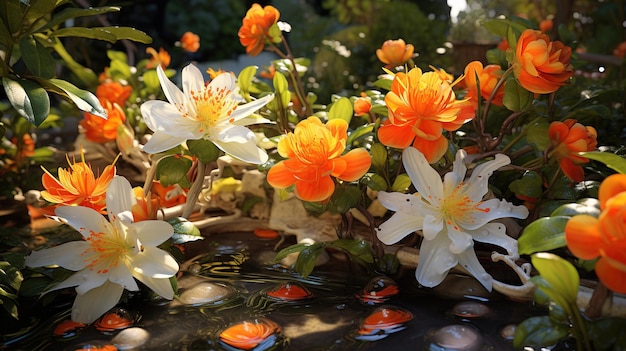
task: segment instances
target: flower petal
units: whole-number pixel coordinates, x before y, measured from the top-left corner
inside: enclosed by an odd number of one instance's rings
[[[469,249],[457,255],[459,264],[463,267],[483,285],[488,291],[492,291],[492,286],[493,278],[488,274],[480,263],[473,249]]]
[[[458,262],[457,256],[452,254],[449,250],[450,240],[446,235],[438,235],[432,240],[424,240],[421,245],[417,268],[415,274],[417,281],[422,285],[428,287],[434,287],[441,283],[448,273],[450,269],[456,266]]]
[[[37,251],[33,251],[30,255],[25,257],[25,265],[32,267],[38,267],[52,265],[57,265],[63,268],[75,271],[83,269],[86,264],[81,255],[90,245],[85,241],[72,241],[60,245],[44,249]]]
[[[279,189],[283,189],[288,187],[294,184],[296,180],[293,173],[287,168],[284,161],[281,161],[270,168],[267,174],[267,181],[271,186]]]
[[[428,214],[424,216],[423,233],[425,240],[432,240],[443,230],[444,224],[443,220],[439,217]]]
[[[216,146],[229,155],[248,163],[255,164],[264,164],[269,158],[266,151],[260,148],[256,144],[256,139],[252,138],[244,143],[236,142],[230,142],[219,140],[212,140]]]
[[[115,176],[109,184],[106,194],[106,204],[108,213],[111,218],[123,212],[130,211],[132,210],[133,205],[137,203],[133,190],[128,180],[121,176]]]
[[[409,214],[402,212],[396,212],[387,220],[377,228],[377,236],[380,241],[387,245],[391,245],[396,243],[408,235],[409,235],[422,228],[423,224],[423,218],[415,213]]]
[[[271,101],[275,97],[272,93],[261,98],[252,101],[245,104],[238,105],[237,107],[229,117],[229,119],[233,119],[235,124],[236,123],[239,125],[244,125],[256,123],[260,123],[260,121],[249,123],[240,123],[243,119],[261,108]]]
[[[172,104],[176,106],[186,106],[186,99],[182,91],[173,83],[168,79],[160,64],[157,68],[157,75],[161,84],[161,86],[168,101]]]
[[[133,267],[128,266],[124,264],[119,264],[111,269],[108,275],[108,279],[109,281],[119,285],[130,291],[138,291],[139,287],[136,282],[132,275],[131,269],[132,271]]]
[[[331,197],[335,189],[335,185],[334,182],[330,176],[324,176],[326,177],[321,177],[315,181],[295,181],[295,195],[302,200],[306,201],[315,202],[324,201]]]
[[[408,147],[403,152],[402,157],[403,163],[407,172],[415,187],[422,197],[423,198],[435,207],[439,207],[439,201],[443,199],[443,184],[440,176],[430,165],[422,153],[412,147]]]
[[[174,296],[174,291],[170,279],[166,278],[154,278],[144,275],[135,272],[135,277],[142,282],[152,290],[159,295],[164,298],[171,300]]]
[[[157,131],[152,135],[148,141],[143,147],[144,152],[153,154],[162,152],[168,150],[181,144],[188,139],[184,137],[175,137],[165,133]]]
[[[140,274],[150,277],[159,279],[172,277],[178,272],[179,268],[178,264],[171,255],[167,252],[158,248],[152,247],[145,247],[144,250],[133,258],[133,275]]]
[[[133,228],[141,244],[147,247],[155,247],[163,243],[171,237],[174,231],[172,225],[164,221],[158,220],[148,220],[139,222],[128,225]]]
[[[568,220],[565,227],[565,237],[568,247],[576,257],[587,260],[593,259],[600,255],[600,249],[603,239],[599,228],[598,219],[590,215],[586,215],[575,215]]]
[[[595,266],[595,270],[601,282],[611,290],[622,294],[626,293],[626,271],[620,269],[610,264],[608,260],[603,257],[599,259]]]
[[[142,115],[147,126],[154,132],[162,132],[166,134],[179,137],[183,137],[187,139],[199,139],[203,134],[200,130],[200,123],[196,120],[184,117],[177,107],[169,103],[157,100],[151,100],[142,104],[141,109]]]
[[[506,226],[501,223],[491,222],[493,223],[487,223],[476,230],[467,231],[473,238],[476,241],[492,244],[506,249],[508,254],[511,256],[518,257],[518,241],[506,234]]]
[[[71,316],[72,321],[81,323],[90,324],[112,308],[118,303],[122,295],[124,288],[120,285],[108,282],[99,287],[89,291],[84,294],[80,294],[76,296],[72,309]]]
[[[453,224],[446,224],[447,234],[451,241],[449,248],[450,252],[454,254],[460,254],[468,250],[471,250],[473,246],[473,239],[469,234],[459,230],[460,229]]]
[[[201,71],[193,64],[189,64],[183,68],[182,73],[182,78],[183,94],[187,97],[191,97],[193,92],[202,92],[205,88],[205,80]],[[231,75],[226,73],[226,78]],[[214,81],[219,79],[219,75]]]
[[[64,206],[56,208],[55,212],[58,217],[62,218],[65,222],[83,235],[83,237],[88,238],[93,233],[100,233],[102,232],[107,233],[112,231],[112,226],[103,216],[96,211],[90,208],[79,206]]]
[[[473,202],[481,201],[483,197],[488,191],[488,182],[489,178],[493,173],[496,170],[510,163],[510,158],[503,154],[496,154],[494,159],[480,164],[476,166],[467,182],[468,184],[468,190],[467,194]]]
[[[75,273],[65,280],[54,287],[54,290],[59,289],[66,287],[76,286],[76,291],[78,294],[82,294],[92,289],[100,286],[107,281],[108,275],[104,274],[100,274],[88,269],[83,269]]]
[[[467,230],[474,230],[479,228],[491,221],[497,219],[510,217],[514,218],[523,219],[527,217],[529,213],[528,209],[522,205],[515,205],[505,200],[494,198],[482,202],[478,205],[478,209],[472,212],[472,216],[469,216],[468,220],[462,221],[460,218],[457,222],[458,225]]]

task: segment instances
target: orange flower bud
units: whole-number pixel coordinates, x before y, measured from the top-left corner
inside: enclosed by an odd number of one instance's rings
[[[95,92],[96,96],[100,99],[109,101],[109,102],[118,104],[120,106],[124,106],[129,97],[132,92],[132,87],[128,85],[124,86],[118,82],[109,81],[102,84],[97,87]]]
[[[159,64],[164,69],[170,65],[171,61],[171,57],[165,49],[161,48],[158,53],[153,47],[146,48],[146,52],[151,55],[150,60],[146,66],[148,68],[156,68]]]
[[[84,119],[79,122],[80,126],[84,129],[87,139],[97,143],[104,143],[116,140],[117,136],[118,126],[124,123],[126,116],[120,106],[107,100],[100,99],[100,102],[107,111],[107,119],[88,113],[84,113]]]
[[[198,51],[200,47],[200,38],[198,35],[188,31],[184,33],[180,40],[180,44],[182,49],[187,52],[194,53]]]
[[[513,64],[515,76],[522,87],[531,92],[539,94],[546,94],[554,92],[567,83],[567,82],[573,74],[573,69],[570,64],[570,60],[572,52],[571,48],[558,41],[551,42],[547,35],[537,30],[528,29],[523,32],[518,40],[515,57]]]
[[[540,31],[544,33],[548,33],[552,31],[553,27],[553,21],[549,19],[544,19],[546,20],[542,20],[539,25]]]
[[[402,65],[410,59],[412,58],[414,51],[414,46],[411,44],[406,44],[402,38],[397,40],[388,40],[384,42],[381,48],[376,50],[376,55],[380,61],[387,65],[384,67],[391,69]]]
[[[368,115],[372,106],[370,98],[365,96],[361,96],[361,97],[356,98],[354,102],[354,112],[357,116],[361,116]]]
[[[495,88],[503,73],[499,65],[488,65],[483,68],[483,64],[479,61],[471,61],[465,68],[463,81],[468,91],[466,97],[470,99],[476,107],[478,100],[478,86],[480,86],[480,94],[483,99],[487,100],[490,96]],[[495,105],[502,106],[504,93],[504,84],[502,84],[492,100],[491,103]]]
[[[594,127],[588,126],[584,126],[573,119],[568,119],[562,122],[556,121],[551,123],[548,132],[549,137],[552,141],[554,148],[550,155],[558,161],[561,169],[568,178],[575,182],[581,182],[584,178],[584,170],[580,165],[589,161],[587,158],[578,156],[578,152],[593,151],[597,145],[597,133]]]

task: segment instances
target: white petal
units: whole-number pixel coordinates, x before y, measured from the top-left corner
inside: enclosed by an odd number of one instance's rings
[[[188,140],[183,137],[176,137],[157,131],[152,135],[148,141],[143,147],[144,152],[153,154],[165,151],[177,146]]]
[[[417,230],[422,229],[423,223],[423,218],[417,214],[409,214],[402,212],[395,212],[388,220],[381,224],[379,226],[377,230],[377,236],[384,244],[389,245],[396,243],[408,235],[413,233]]]
[[[170,238],[174,231],[172,225],[164,221],[156,220],[148,220],[134,223],[130,226],[132,226],[141,244],[147,247],[154,247],[159,245]]]
[[[81,206],[63,206],[57,208],[55,211],[56,215],[60,217],[68,224],[83,235],[83,237],[88,238],[92,233],[101,233],[99,232],[109,233],[112,231],[112,227],[106,218],[93,209]]]
[[[462,150],[457,151],[455,160],[453,164],[453,171],[448,173],[444,177],[444,194],[450,194],[453,189],[465,179],[467,168],[465,163],[466,155],[465,151],[461,149]]]
[[[462,266],[484,286],[488,291],[492,291],[492,284],[493,278],[485,270],[477,258],[476,254],[473,249],[469,249],[462,253],[457,256],[459,264]]]
[[[434,287],[441,283],[448,273],[450,269],[456,266],[458,262],[457,257],[450,252],[448,248],[450,244],[450,239],[445,235],[438,235],[435,239],[422,241],[418,261],[418,265],[415,273],[417,281],[422,285],[428,287]]]
[[[133,275],[137,273],[154,278],[168,278],[174,275],[178,272],[179,268],[178,264],[170,254],[163,250],[152,247],[146,247],[144,250],[133,258]]]
[[[76,293],[82,294],[105,283],[107,280],[108,275],[104,274],[99,274],[96,272],[89,269],[84,269],[75,273],[55,287],[55,289],[60,289],[61,287],[65,287],[76,286]]]
[[[466,181],[468,189],[467,194],[473,202],[481,201],[483,197],[488,191],[488,182],[489,178],[493,173],[496,170],[510,163],[509,157],[503,154],[496,154],[495,159],[479,164],[473,171],[469,179]]]
[[[235,77],[229,73],[222,73],[215,77],[209,84],[208,88],[212,90],[221,89],[225,89],[230,91],[235,92],[237,88],[236,81]]]
[[[188,97],[192,96],[191,92],[201,92],[206,88],[204,76],[201,71],[193,64],[190,64],[183,68],[182,73],[182,79],[183,93]]]
[[[171,283],[169,278],[153,278],[143,275],[136,273],[136,278],[143,282],[147,286],[156,293],[162,297],[171,300],[174,295],[174,291]]]
[[[30,255],[25,257],[25,262],[27,266],[34,267],[38,267],[52,265],[57,265],[63,268],[75,271],[83,269],[86,264],[81,255],[90,245],[85,241],[72,241],[60,245],[37,251],[33,251]]]
[[[131,211],[133,206],[137,201],[134,195],[131,185],[127,179],[121,176],[116,175],[109,184],[106,194],[106,205],[110,218],[126,211]]]
[[[424,216],[423,230],[424,238],[427,240],[431,240],[443,230],[444,224],[443,220],[441,218],[430,215]]]
[[[518,256],[518,241],[506,234],[506,226],[501,223],[491,222],[493,223],[488,223],[478,229],[468,232],[473,238],[476,241],[492,244],[506,249],[509,255],[514,256]]]
[[[529,212],[525,206],[519,205],[515,205],[505,200],[494,198],[495,199],[490,199],[483,202],[477,207],[486,211],[479,211],[479,210],[472,212],[471,221],[461,222],[460,220],[458,223],[463,229],[474,230],[479,228],[491,221],[497,219],[510,217],[514,218],[523,219],[527,217]]]
[[[165,73],[160,65],[157,68],[157,74],[162,88],[167,99],[171,104],[179,106],[186,106],[186,99],[182,91],[173,83],[168,79]]]
[[[211,140],[218,140],[222,142],[229,142],[244,143],[252,140],[256,141],[256,138],[253,132],[248,128],[243,126],[239,126],[230,124],[230,125],[220,129],[218,133],[212,133],[210,136]]]
[[[422,153],[413,147],[407,147],[403,152],[402,158],[404,166],[413,184],[424,200],[429,202],[434,207],[439,207],[439,201],[443,199],[443,184],[440,176],[430,165]]]
[[[122,286],[126,289],[130,291],[138,291],[139,287],[136,282],[132,275],[131,271],[133,268],[123,264],[120,264],[113,268],[112,268],[108,275],[108,280],[112,282]]]
[[[84,294],[77,295],[72,308],[71,317],[72,321],[81,323],[90,324],[92,323],[105,313],[115,306],[119,301],[123,292],[123,287],[117,284],[107,282],[101,286],[91,290]]]
[[[234,142],[226,142],[219,140],[212,140],[217,147],[231,156],[248,163],[255,164],[264,164],[269,158],[265,150],[259,148],[256,144],[256,139],[254,138],[244,143]]]
[[[276,122],[262,117],[259,117],[259,115],[251,115],[235,121],[233,121],[233,124],[241,126],[245,126],[257,124],[276,124]]]
[[[152,100],[144,103],[141,107],[142,115],[147,126],[154,132],[162,132],[169,135],[183,137],[190,139],[198,138],[204,134],[200,132],[200,122],[194,119],[185,117],[181,113],[174,105],[162,101]]]
[[[406,214],[420,214],[423,216],[423,211],[425,206],[429,206],[421,200],[421,197],[417,194],[413,195],[396,192],[391,192],[379,191],[377,196],[381,204],[386,208],[392,211],[402,212]]]
[[[455,228],[455,224],[453,223],[451,224],[447,224],[446,227],[447,234],[451,242],[449,248],[450,251],[454,254],[459,254],[468,250],[473,247],[473,239],[470,235]]]
[[[239,121],[253,113],[268,103],[275,97],[271,94],[259,99],[250,102],[245,104],[238,105],[234,112],[227,118],[232,118],[235,122]],[[238,123],[240,125],[244,125],[246,124]]]

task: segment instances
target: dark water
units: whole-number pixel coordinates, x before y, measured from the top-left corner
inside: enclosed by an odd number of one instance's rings
[[[387,308],[410,311],[413,318],[396,331],[385,334],[377,341],[360,340],[358,331],[364,320],[380,305],[367,305],[355,296],[376,274],[355,265],[351,265],[340,253],[324,265],[316,268],[308,279],[303,279],[272,261],[276,252],[274,248],[278,240],[256,240],[251,233],[235,233],[210,236],[203,241],[186,244],[186,256],[195,258],[184,265],[186,271],[179,279],[181,299],[186,298],[186,304],[157,301],[146,302],[145,296],[129,295],[127,300],[119,305],[135,318],[134,326],[148,332],[147,342],[131,350],[229,350],[219,339],[219,335],[229,326],[244,321],[269,320],[280,326],[280,331],[273,334],[267,349],[262,344],[255,349],[292,350],[473,350],[488,350],[501,351],[514,350],[511,341],[504,338],[502,332],[507,326],[514,325],[533,315],[547,313],[534,307],[528,302],[515,302],[496,294],[481,298],[463,295],[463,291],[450,291],[444,294],[435,294],[432,290],[419,287],[415,282],[412,269],[394,278],[399,283],[399,293],[384,303]],[[53,329],[61,321],[68,319],[72,300],[69,294],[66,300],[60,300],[58,308],[40,316],[39,324],[35,331],[5,341],[0,350],[95,350],[84,345],[104,345],[111,342],[119,332],[102,332],[89,325],[70,337],[52,337]],[[296,302],[282,302],[267,297],[266,292],[286,282],[298,283],[312,293],[313,297]],[[200,304],[196,297],[188,297],[185,292],[199,284],[218,288],[222,298]],[[457,345],[469,340],[469,346],[462,348]],[[470,302],[470,307],[458,305],[463,302]],[[281,248],[294,242],[286,241]]]

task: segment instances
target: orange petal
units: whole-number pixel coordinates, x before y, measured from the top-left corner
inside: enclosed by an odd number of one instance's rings
[[[568,247],[576,257],[587,260],[595,258],[600,254],[599,249],[602,242],[602,237],[598,225],[598,219],[589,215],[574,215],[567,223],[565,229],[565,237]]]
[[[560,159],[559,165],[561,169],[568,178],[574,182],[580,182],[584,180],[584,171],[582,167],[578,165],[576,165],[570,160],[566,158]]]
[[[290,172],[286,166],[284,161],[281,161],[270,168],[267,174],[267,180],[270,185],[277,188],[281,189],[286,188],[294,184],[296,180],[292,172]]]
[[[388,146],[401,149],[408,147],[415,138],[415,134],[414,134],[410,125],[400,126],[396,126],[388,123],[384,123],[378,130],[378,138],[382,144]]]
[[[597,275],[601,282],[611,290],[621,294],[626,293],[626,271],[618,269],[618,268],[612,265],[605,259],[601,258],[596,264],[595,269]]]
[[[333,194],[335,187],[334,182],[329,175],[321,178],[316,182],[307,182],[301,181],[296,183],[295,193],[298,198],[305,201],[314,202],[319,202],[327,200]]]
[[[599,188],[598,198],[600,202],[601,209],[604,209],[608,200],[612,197],[621,192],[626,192],[626,174],[613,174],[604,179]]]
[[[347,166],[345,170],[340,174],[337,175],[338,178],[347,181],[354,181],[362,177],[369,169],[371,165],[371,158],[369,152],[362,148],[354,149],[350,151],[340,158],[345,161]]]
[[[432,164],[439,160],[445,153],[448,148],[448,141],[442,134],[440,137],[432,141],[416,138],[413,144],[414,147],[423,153],[429,163]]]

